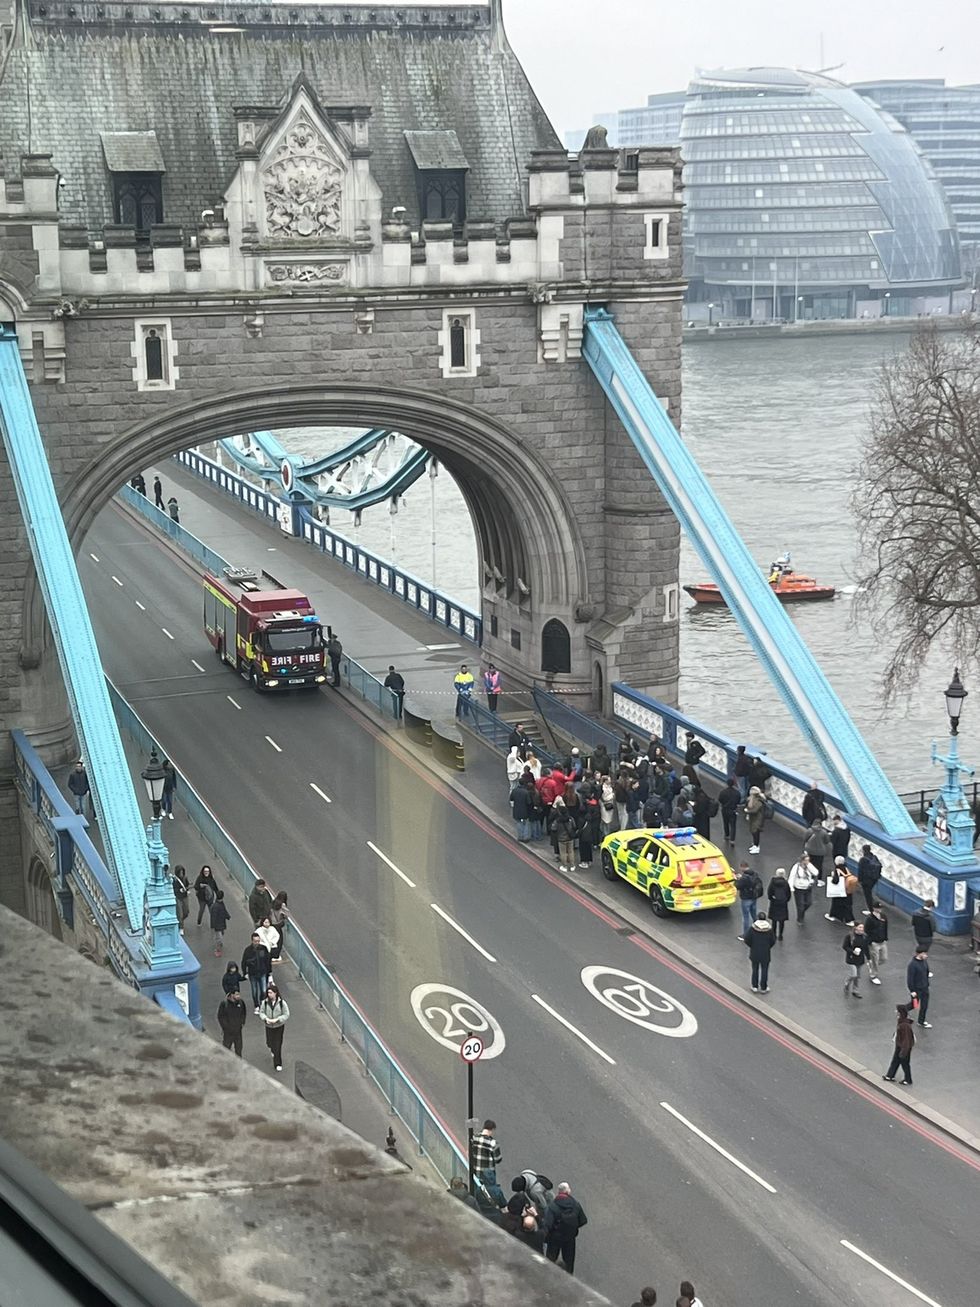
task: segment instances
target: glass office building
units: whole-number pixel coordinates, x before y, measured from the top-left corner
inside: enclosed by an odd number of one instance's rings
[[[896,118],[916,141],[930,162],[945,191],[957,225],[965,269],[973,285],[977,284],[980,265],[980,85],[949,87],[941,80],[885,80],[855,84],[854,88]]]
[[[609,143],[624,146],[680,143],[685,164],[685,258],[690,316],[710,320],[788,320],[913,314],[949,308],[953,289],[963,284],[955,223],[946,196],[925,154],[896,118],[853,89],[822,75],[772,67],[701,73],[684,92],[651,97],[646,107],[618,112]]]

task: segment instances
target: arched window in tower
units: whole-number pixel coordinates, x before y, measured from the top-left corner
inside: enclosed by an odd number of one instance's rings
[[[545,624],[542,634],[542,660],[541,667],[543,672],[562,673],[569,673],[571,669],[570,636],[568,630],[562,622],[556,619],[551,619]]]
[[[164,381],[164,366],[163,341],[156,328],[149,328],[144,339],[145,375],[147,381]]]

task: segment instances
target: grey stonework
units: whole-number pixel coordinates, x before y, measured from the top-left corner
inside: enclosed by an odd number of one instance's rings
[[[681,182],[676,150],[590,151],[577,159],[561,150],[503,35],[498,7],[476,8],[465,30],[439,10],[355,7],[327,31],[303,28],[303,63],[286,16],[267,23],[246,4],[246,20],[264,29],[240,42],[242,63],[261,67],[261,97],[211,96],[228,48],[183,25],[154,29],[151,9],[137,5],[132,20],[111,0],[38,19],[35,45],[15,45],[0,85],[0,114],[9,148],[0,186],[0,318],[14,321],[69,532],[77,550],[96,514],[129,476],[176,450],[247,430],[318,424],[392,426],[432,450],[457,481],[471,510],[479,545],[486,653],[512,680],[544,683],[586,706],[616,678],[673,699],[677,681],[677,624],[664,595],[677,581],[678,528],[580,354],[585,305],[606,304],[676,422],[680,415]],[[27,731],[50,766],[66,760],[73,747],[69,718],[9,475],[0,478],[5,622],[0,629],[0,706],[5,723]],[[184,196],[175,219],[144,237],[110,222],[107,174],[94,175],[96,131],[144,130],[155,122],[166,141],[166,194]],[[408,202],[415,183],[404,130],[455,130],[469,161],[468,192],[482,207],[465,225],[418,223]],[[29,64],[43,85],[39,48],[89,87],[112,85],[113,121],[56,118],[51,85],[25,148],[19,88]],[[308,149],[328,161],[312,203],[268,200],[277,167],[293,168],[291,131],[301,121]],[[446,314],[473,312],[480,359],[475,375],[447,375]],[[160,389],[138,385],[139,322],[160,324],[171,371]],[[557,617],[571,632],[571,673],[543,674],[541,630]],[[170,61],[187,84],[164,112],[129,73],[136,62],[161,78]],[[454,53],[487,77],[434,106],[431,91]],[[667,250],[648,249],[648,217],[666,222]],[[405,57],[395,99],[381,74],[401,49]],[[353,67],[360,48],[358,83],[343,100],[334,75]],[[220,50],[206,77],[198,67],[202,49]],[[220,182],[205,173],[215,157],[228,163]],[[340,228],[303,235],[319,222]]]

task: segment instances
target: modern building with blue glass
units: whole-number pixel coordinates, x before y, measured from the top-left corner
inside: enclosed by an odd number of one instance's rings
[[[646,107],[617,114],[615,140],[622,147],[660,143],[676,129],[685,162],[685,266],[690,316],[711,321],[763,321],[912,315],[952,308],[953,291],[963,284],[956,227],[945,193],[922,149],[894,117],[854,90],[824,75],[774,68],[752,68],[699,74],[684,93],[653,97]]]
[[[929,160],[944,189],[956,221],[964,264],[973,286],[977,287],[980,264],[980,85],[947,86],[943,80],[885,80],[855,84],[854,89],[894,116],[915,140]]]

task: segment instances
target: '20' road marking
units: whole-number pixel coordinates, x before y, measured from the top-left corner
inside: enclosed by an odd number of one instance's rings
[[[468,1035],[475,1034],[481,1037],[484,1046],[481,1061],[499,1056],[505,1048],[506,1040],[500,1024],[485,1007],[466,993],[446,984],[435,982],[428,982],[414,987],[410,997],[412,1009],[422,1028],[437,1042],[455,1052],[459,1052]]]
[[[603,966],[586,966],[581,973],[581,979],[586,988],[598,1001],[624,1019],[664,1036],[674,1038],[689,1038],[697,1032],[698,1024],[694,1015],[675,999],[646,980],[614,968]]]

